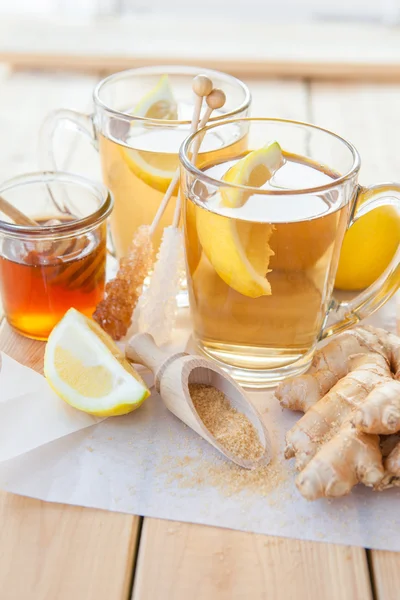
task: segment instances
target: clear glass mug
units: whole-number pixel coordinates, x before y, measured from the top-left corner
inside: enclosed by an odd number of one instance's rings
[[[113,208],[113,199],[106,187],[79,176],[60,172],[39,172],[17,176],[0,184],[0,293],[5,316],[12,327],[23,335],[45,341],[52,329],[69,308],[73,307],[90,317],[105,293],[107,220]],[[2,212],[2,198],[39,226],[17,224]]]
[[[248,138],[248,149],[259,149],[270,141],[277,140],[286,155],[285,165],[261,188],[226,183],[221,178],[235,160],[217,164],[210,162],[198,168],[191,163],[191,153],[199,138],[206,142],[208,136],[223,136],[223,129],[233,123],[213,124],[189,137],[180,148],[181,184],[184,201],[185,238],[189,296],[195,339],[200,351],[217,361],[244,385],[255,387],[274,385],[282,379],[303,372],[309,367],[318,341],[355,325],[383,305],[398,289],[400,282],[400,249],[395,255],[387,269],[376,282],[348,302],[338,302],[332,295],[342,241],[347,228],[375,208],[390,205],[400,210],[400,184],[392,183],[363,187],[357,183],[361,160],[354,146],[336,134],[310,124],[282,120],[253,118],[233,121]]]
[[[230,75],[197,67],[171,66],[156,66],[134,69],[114,74],[101,81],[93,92],[94,114],[88,115],[62,109],[50,114],[44,123],[41,134],[41,145],[42,167],[56,170],[56,163],[53,148],[53,138],[59,124],[76,129],[79,133],[86,135],[100,154],[104,182],[111,191],[116,202],[111,221],[112,239],[118,256],[125,254],[134,232],[141,225],[151,223],[167,188],[179,163],[178,150],[189,131],[193,108],[192,79],[201,72],[209,75],[215,87],[223,88],[227,98],[225,106],[211,117],[212,122],[233,117],[245,117],[248,113],[251,100],[250,92],[245,84]],[[168,75],[169,85],[178,104],[178,120],[146,118],[141,114],[135,114],[135,109],[147,94],[157,88],[163,75]],[[246,141],[237,139],[235,126],[231,131],[226,130],[227,137],[220,142],[214,138],[212,148],[217,156],[237,152],[237,146]],[[173,197],[155,233],[154,246],[158,248],[164,226],[171,225],[176,199]],[[143,113],[143,105],[139,112]]]

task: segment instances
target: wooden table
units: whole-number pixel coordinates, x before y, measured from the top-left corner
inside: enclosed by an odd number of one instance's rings
[[[398,600],[400,596],[400,554],[315,542],[308,542],[239,532],[63,505],[51,504],[0,492],[0,600],[292,600]],[[400,85],[388,85],[320,83],[309,80],[287,81],[249,82],[254,92],[254,114],[311,120],[346,136],[357,145],[364,159],[361,180],[367,182],[400,178],[400,156],[397,149],[397,140],[400,129]],[[84,109],[88,107],[94,78],[84,75],[14,72],[0,68],[0,179],[36,168],[36,142],[40,122],[48,111],[59,106]],[[16,336],[4,321],[0,327],[0,348],[21,362],[41,371],[43,363],[43,344]],[[86,174],[97,174],[97,164],[84,147],[75,146],[69,165],[81,165],[84,153]]]

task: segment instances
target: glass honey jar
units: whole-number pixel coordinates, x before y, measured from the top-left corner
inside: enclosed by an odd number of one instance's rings
[[[77,175],[59,172],[42,172],[19,176],[0,184],[0,289],[2,306],[6,317],[11,326],[22,335],[45,341],[52,329],[69,308],[73,307],[90,317],[104,294],[106,267],[107,220],[113,209],[113,199],[106,187]],[[2,200],[27,217],[32,224],[21,224],[15,216],[7,216]]]

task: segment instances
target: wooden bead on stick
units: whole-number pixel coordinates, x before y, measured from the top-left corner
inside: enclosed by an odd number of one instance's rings
[[[200,74],[194,78],[192,86],[194,93],[201,97],[206,97],[212,92],[213,88],[213,84],[210,78],[205,75]]]
[[[206,102],[209,107],[213,110],[221,108],[225,103],[226,99],[226,95],[225,94],[221,89],[217,88],[215,88],[209,94],[206,99]]]
[[[208,122],[214,109],[221,109],[224,105],[226,100],[226,96],[224,92],[218,88],[214,88],[211,92],[206,98],[207,107],[203,116],[198,126],[198,130],[202,129]],[[197,156],[200,146],[204,134],[197,137],[194,143],[192,153],[192,162],[195,166],[196,162]]]

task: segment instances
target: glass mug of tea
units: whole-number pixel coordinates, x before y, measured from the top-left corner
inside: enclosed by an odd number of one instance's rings
[[[106,187],[77,175],[59,172],[38,172],[15,177],[0,184],[0,294],[5,315],[11,326],[21,334],[35,339],[46,340],[51,331],[69,308],[73,307],[90,317],[105,293],[107,221],[113,207],[113,199]]]
[[[332,295],[342,241],[346,230],[365,214],[380,206],[390,205],[400,210],[400,184],[375,185],[367,188],[358,185],[360,158],[354,146],[334,133],[309,124],[283,120],[253,118],[213,124],[185,140],[180,152],[182,195],[184,199],[184,218],[189,297],[195,341],[202,352],[215,360],[241,383],[253,387],[273,386],[285,377],[299,374],[309,367],[318,341],[354,325],[384,304],[398,289],[400,282],[400,249],[395,255],[384,273],[376,282],[348,302],[337,302]],[[281,148],[279,168],[258,187],[245,186],[226,172],[252,150],[259,149],[276,140]],[[207,136],[224,136],[224,127],[231,127],[234,122],[248,138],[248,150],[238,152],[235,158],[202,162],[196,167],[191,161],[192,151],[199,141],[207,143]]]
[[[135,230],[141,225],[151,223],[167,188],[179,164],[179,147],[189,133],[194,101],[192,79],[201,72],[210,77],[214,86],[222,88],[226,95],[226,103],[222,109],[214,112],[211,121],[215,122],[235,116],[243,117],[247,115],[251,100],[250,92],[245,84],[233,77],[223,73],[195,67],[171,66],[156,66],[135,69],[113,74],[100,82],[93,92],[94,112],[90,116],[67,110],[59,110],[49,115],[43,126],[41,140],[42,167],[56,169],[52,144],[55,131],[59,123],[73,128],[87,136],[100,154],[104,182],[111,191],[116,202],[111,220],[112,239],[118,256],[125,255]],[[214,160],[240,152],[245,141],[237,137],[238,128],[225,129],[227,136],[222,140],[213,139],[209,151]],[[172,223],[176,199],[176,195],[170,202],[153,238],[155,250],[158,249],[164,227]]]

